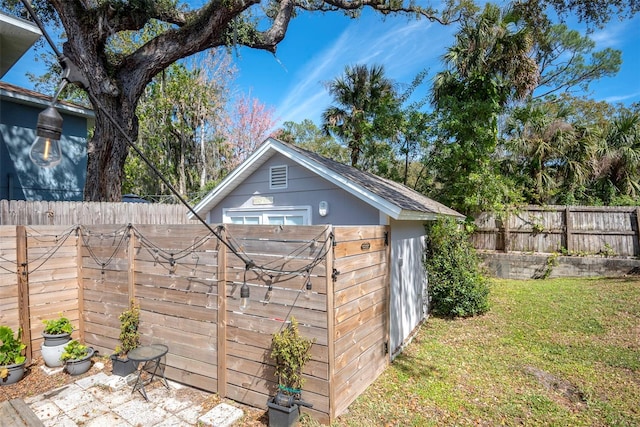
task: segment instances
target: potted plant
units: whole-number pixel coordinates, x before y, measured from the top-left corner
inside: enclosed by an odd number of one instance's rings
[[[56,346],[62,344],[67,344],[71,339],[71,335],[74,329],[73,326],[68,318],[61,316],[59,318],[47,320],[43,320],[45,327],[42,333],[44,340],[44,345],[49,346]]]
[[[18,329],[17,339],[14,335],[14,331],[9,326],[0,326],[0,385],[6,385],[18,382],[24,375],[24,367],[26,362],[26,358],[23,353],[27,345],[22,342],[22,330]]]
[[[41,353],[46,366],[51,367],[61,367],[63,364],[60,358],[65,346],[71,341],[71,335],[74,329],[73,326],[68,318],[61,316],[55,319],[43,320],[45,327],[42,333],[44,340],[41,347]]]
[[[301,405],[311,407],[312,405],[302,400],[301,396],[304,380],[302,373],[304,366],[311,357],[310,350],[315,340],[311,340],[300,335],[297,320],[292,317],[289,325],[273,335],[271,357],[275,362],[275,374],[278,378],[278,390],[275,396],[268,400],[269,426],[292,426],[299,418]]]
[[[140,345],[140,334],[138,329],[139,325],[139,305],[132,300],[128,309],[121,313],[119,317],[120,325],[120,332],[119,339],[121,344],[115,348],[115,353],[111,355],[112,367],[112,374],[120,376],[126,376],[135,371],[137,364],[127,358],[127,353]]]
[[[64,347],[64,351],[60,357],[60,360],[65,363],[65,370],[71,375],[79,375],[88,371],[91,366],[91,358],[94,353],[94,349],[82,344],[76,340],[72,340]]]

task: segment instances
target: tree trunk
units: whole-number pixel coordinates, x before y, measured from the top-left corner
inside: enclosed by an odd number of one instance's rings
[[[130,129],[123,129],[129,133],[129,138],[137,134],[137,119],[135,115],[135,108],[128,107],[122,101],[103,95],[98,100],[100,107],[94,107],[96,118],[95,132],[87,145],[87,178],[84,191],[84,199],[88,201],[121,202],[121,192],[125,161],[128,153],[128,146],[125,135],[112,123],[108,116],[109,115],[118,123],[130,124]]]

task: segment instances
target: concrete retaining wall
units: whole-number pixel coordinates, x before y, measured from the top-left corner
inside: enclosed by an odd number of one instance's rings
[[[500,278],[517,279],[544,278],[548,271],[547,277],[573,277],[596,276],[619,277],[635,274],[640,274],[640,260],[628,258],[558,256],[542,254],[505,253],[489,252],[477,252],[491,276]]]

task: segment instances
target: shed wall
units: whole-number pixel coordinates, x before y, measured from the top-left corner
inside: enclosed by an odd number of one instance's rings
[[[390,320],[390,348],[392,356],[400,351],[404,342],[425,317],[428,309],[427,274],[424,266],[425,236],[425,230],[423,221],[399,221],[391,220],[391,254],[390,269],[391,277],[390,306],[389,310]]]
[[[209,213],[209,223],[222,223],[222,209],[227,208],[263,208],[289,206],[312,206],[312,225],[328,224],[349,225],[379,225],[379,215],[378,210],[356,198],[325,179],[311,172],[305,168],[277,153],[266,161],[263,165],[240,184]],[[288,188],[276,190],[269,189],[269,167],[288,165]],[[273,205],[254,205],[253,196],[273,197]],[[324,218],[318,215],[318,205],[320,201],[327,201],[329,206],[329,213]]]

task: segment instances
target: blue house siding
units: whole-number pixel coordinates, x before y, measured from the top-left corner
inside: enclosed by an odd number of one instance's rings
[[[31,104],[4,97],[0,101],[0,199],[21,200],[35,200],[54,201],[58,200],[73,201],[82,200],[86,173],[86,153],[87,117],[70,114],[63,108],[58,109],[63,118],[63,133],[60,141],[63,154],[63,161],[54,168],[46,169],[34,165],[29,158],[29,151],[34,138],[38,115],[47,105]]]
[[[311,206],[312,218],[312,225],[329,224],[352,225],[380,225],[380,215],[378,210],[366,203],[354,197],[327,180],[313,173],[291,160],[277,153],[269,159],[235,188],[233,192],[212,209],[208,220],[213,223],[221,223],[223,218],[223,209],[234,208],[263,208],[303,206]],[[286,189],[269,189],[269,167],[287,165],[288,169],[288,185]],[[254,201],[254,196],[273,197],[273,204],[255,206]],[[321,217],[318,212],[319,201],[326,201],[328,205],[328,215]]]

